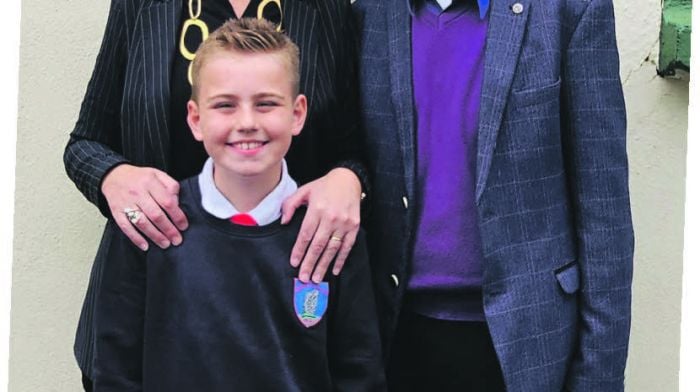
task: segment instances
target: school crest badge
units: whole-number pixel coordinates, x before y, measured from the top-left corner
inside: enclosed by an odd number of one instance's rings
[[[326,311],[328,304],[329,287],[327,282],[322,282],[317,284],[312,282],[304,283],[296,278],[294,280],[294,302],[295,312],[298,318],[305,327],[309,328],[319,323]]]

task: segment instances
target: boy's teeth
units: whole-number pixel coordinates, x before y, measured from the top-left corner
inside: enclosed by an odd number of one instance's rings
[[[263,144],[259,142],[240,142],[242,143],[238,143],[239,148],[244,150],[248,150],[260,147]]]

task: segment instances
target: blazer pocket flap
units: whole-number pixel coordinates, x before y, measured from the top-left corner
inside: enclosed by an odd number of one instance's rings
[[[580,275],[578,266],[578,262],[572,262],[556,270],[555,275],[558,282],[563,291],[568,294],[572,294],[579,290],[580,284]]]
[[[524,89],[526,90],[512,91],[508,103],[509,107],[516,110],[528,107],[529,106],[548,103],[559,99],[561,83],[561,79],[559,79],[548,85]]]

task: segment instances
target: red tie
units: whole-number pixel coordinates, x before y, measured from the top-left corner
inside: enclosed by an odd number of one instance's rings
[[[231,222],[238,225],[247,226],[256,226],[258,225],[254,218],[250,215],[245,213],[240,213],[242,214],[237,214],[232,216],[230,219]]]

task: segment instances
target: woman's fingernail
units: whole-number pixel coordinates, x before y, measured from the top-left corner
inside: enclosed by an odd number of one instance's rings
[[[172,242],[173,245],[177,246],[181,244],[182,242],[182,237],[180,236],[176,236]]]
[[[140,249],[145,252],[146,251],[148,250],[148,245],[149,244],[145,243],[141,245],[140,244]]]
[[[170,246],[170,242],[166,240],[163,241],[159,243],[159,244],[161,248],[165,249],[169,247]]]

